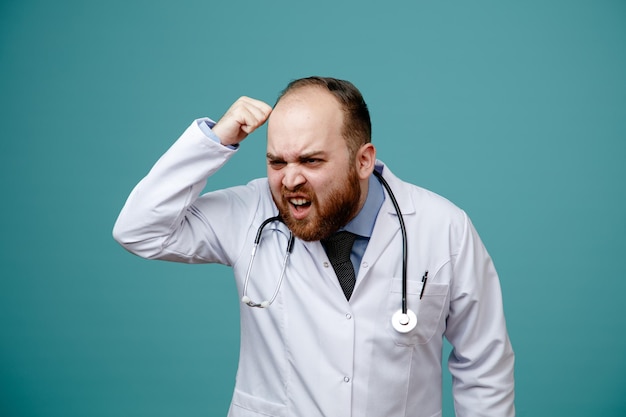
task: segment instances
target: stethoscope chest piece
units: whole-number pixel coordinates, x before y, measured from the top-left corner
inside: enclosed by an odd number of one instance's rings
[[[401,309],[394,313],[391,320],[393,328],[400,333],[407,333],[411,331],[416,327],[417,321],[416,314],[412,310],[408,309],[405,315]]]

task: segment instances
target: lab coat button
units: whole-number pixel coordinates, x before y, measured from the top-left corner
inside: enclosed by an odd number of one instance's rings
[[[328,262],[324,262],[323,265],[326,269],[327,268],[329,267],[329,263]]]
[[[346,376],[344,378],[344,382],[348,383],[349,381],[350,383],[350,378]]]
[[[363,268],[367,268],[368,267],[368,263],[366,262],[362,262],[362,266]]]
[[[347,317],[345,318],[349,320],[353,317],[352,316],[350,313],[346,313],[345,317]]]

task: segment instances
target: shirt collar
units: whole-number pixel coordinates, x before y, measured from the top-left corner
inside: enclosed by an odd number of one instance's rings
[[[384,201],[385,197],[382,186],[379,181],[375,179],[373,174],[369,177],[368,192],[365,203],[357,215],[340,230],[345,230],[363,237],[369,238],[371,236],[378,213]]]

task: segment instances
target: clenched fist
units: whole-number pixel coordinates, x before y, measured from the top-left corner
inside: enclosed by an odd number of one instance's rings
[[[236,145],[246,138],[252,132],[265,123],[272,111],[272,107],[261,101],[244,96],[239,98],[228,110],[211,130],[219,137],[222,145]]]

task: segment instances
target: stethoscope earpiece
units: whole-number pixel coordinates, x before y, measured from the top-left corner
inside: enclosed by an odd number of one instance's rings
[[[249,296],[244,296],[241,298],[241,302],[251,307],[267,308],[271,304],[270,301],[265,300],[260,303],[256,303],[251,300]]]
[[[406,314],[402,312],[402,308],[392,315],[391,323],[394,329],[400,333],[407,333],[411,331],[416,327],[417,321],[416,314],[412,310],[408,309]]]

